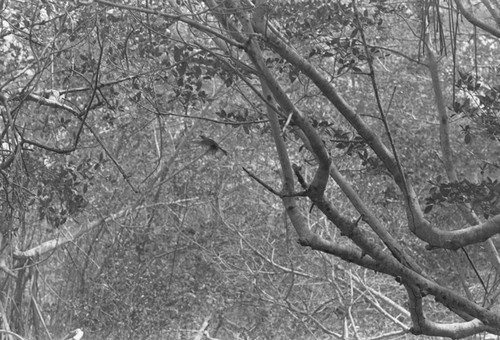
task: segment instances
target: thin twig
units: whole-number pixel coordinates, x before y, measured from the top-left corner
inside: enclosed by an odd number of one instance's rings
[[[280,197],[283,195],[265,183],[261,180],[255,175],[244,167],[241,168],[253,179],[263,186],[269,191],[274,194]]]

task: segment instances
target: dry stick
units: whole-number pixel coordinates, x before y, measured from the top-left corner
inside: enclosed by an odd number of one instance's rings
[[[52,340],[52,337],[49,330],[48,329],[42,314],[38,304],[32,293],[31,295],[31,299],[34,306],[37,314],[47,335],[50,340]]]
[[[363,43],[370,71],[370,77],[374,94],[378,108],[392,151],[399,172],[401,177],[403,193],[406,200],[407,211],[412,220],[412,224],[415,224],[415,218],[409,197],[409,189],[403,169],[399,157],[387,120],[381,101],[378,89],[378,85],[376,79],[372,56],[368,46],[360,20],[355,0],[353,0],[353,6],[355,11],[355,15],[357,23],[357,27],[360,33]],[[419,272],[421,272],[421,268],[408,256],[404,252],[401,248],[396,245],[397,243],[383,227],[382,227],[376,229],[383,229],[385,234],[383,240],[399,261]],[[393,99],[396,88],[394,88],[388,107],[388,111]],[[375,220],[371,225],[378,225]],[[380,236],[382,232],[376,232]]]
[[[474,299],[469,287],[468,286],[466,280],[467,276],[466,267],[463,263],[458,252],[456,251],[452,251],[446,250],[446,251],[450,257],[459,277],[458,279],[460,283],[461,284],[466,296],[469,300],[474,301]],[[479,277],[480,281],[482,282],[481,278]]]
[[[296,274],[300,276],[312,279],[316,277],[305,272],[297,272],[297,271],[280,265],[274,262],[274,260],[269,258],[263,254],[252,245],[236,228],[230,227],[227,223],[223,222],[224,226],[230,230],[238,235],[242,241],[260,257],[265,261],[277,268],[285,272],[290,273]],[[409,316],[409,312],[384,295],[374,290],[366,285],[359,277],[351,275],[351,279],[353,279],[359,284],[363,286],[371,295],[375,295],[386,303],[395,308],[401,313],[405,315],[405,316]],[[370,303],[378,310],[388,318],[392,321],[397,324],[405,330],[408,331],[408,327],[391,315],[384,309],[380,305],[375,299],[369,299]],[[351,321],[354,326],[354,320],[350,314]],[[361,292],[359,289],[354,287],[357,291]]]
[[[367,340],[383,340],[390,339],[395,337],[400,338],[404,335],[408,333],[408,332],[404,330],[399,330],[401,331],[397,331],[380,335],[378,336],[366,339]]]
[[[261,258],[266,262],[279,269],[287,273],[291,273],[307,278],[312,279],[317,278],[310,274],[285,267],[276,263],[273,258],[269,258],[252,245],[237,229],[230,226],[223,220],[223,225],[231,231],[237,234],[244,243]]]
[[[353,281],[351,269],[350,268],[348,272],[349,276],[349,295],[350,299],[349,304],[347,308],[347,314],[350,322],[352,326],[354,335],[354,339],[358,340],[359,339],[359,335],[357,331],[357,327],[354,319],[352,315],[352,306],[354,303],[353,297],[354,293],[354,290]]]
[[[276,190],[270,186],[268,185],[251,172],[247,169],[244,167],[241,168],[250,176],[250,177],[256,181],[270,192],[279,197],[283,196]]]
[[[197,334],[196,335],[194,338],[194,340],[200,340],[203,338],[205,330],[206,330],[209,325],[209,322],[211,318],[211,316],[207,316],[204,320],[199,330],[196,331]]]
[[[186,62],[200,54],[203,51],[198,51],[168,66],[150,70],[139,73],[121,78],[116,79],[105,82],[100,82],[96,89],[100,90],[103,88],[108,87],[128,81],[133,80],[148,75],[162,71],[167,71],[173,69],[181,64]],[[88,86],[86,87],[79,87],[64,89],[57,90],[60,95],[79,92],[85,92],[91,90],[93,86]],[[43,91],[43,95],[50,95],[52,90],[47,90]]]
[[[361,278],[357,275],[352,275],[353,279],[361,286],[366,290],[371,297],[367,297],[367,298],[371,304],[385,316],[404,330],[408,332],[410,328],[394,317],[386,310],[381,306],[377,299],[377,298],[381,300],[385,303],[397,310],[400,314],[402,314],[406,317],[410,317],[410,312],[383,294],[366,285]]]
[[[385,310],[378,302],[378,301],[372,298],[367,298],[368,300],[374,308],[378,310],[380,313],[403,329],[405,332],[409,332],[411,328],[404,324]]]
[[[0,333],[4,333],[15,337],[21,340],[25,340],[24,338],[17,334],[13,332],[6,330],[0,329]]]
[[[151,206],[145,205],[132,208],[124,209],[116,213],[103,217],[99,217],[82,226],[73,234],[63,235],[59,234],[56,238],[48,240],[30,249],[24,251],[18,250],[14,251],[13,256],[17,259],[25,259],[39,256],[53,250],[62,245],[74,241],[86,233],[96,228],[104,223],[123,217],[128,213],[140,209],[148,208]],[[157,203],[153,206],[159,205]]]
[[[130,176],[126,174],[122,166],[118,162],[111,154],[109,150],[105,147],[103,142],[99,135],[95,131],[89,124],[85,123],[87,127],[92,133],[107,155],[115,165],[120,173],[132,190],[136,193],[139,191],[134,187],[129,178]],[[97,27],[97,41],[99,45],[100,49],[100,53],[97,66],[97,71],[95,75],[94,88],[94,92],[93,90],[92,96],[86,109],[86,116],[90,110],[93,99],[98,88],[99,78],[99,74],[102,57],[104,49],[103,43],[100,38],[99,26],[95,26]]]
[[[367,55],[367,60],[370,71],[369,73],[378,109],[380,113],[384,128],[387,134],[390,146],[395,159],[396,164],[400,173],[403,184],[403,189],[405,197],[408,197],[408,188],[405,175],[403,171],[401,163],[399,159],[399,155],[396,149],[394,141],[388,124],[386,115],[382,106],[375,74],[375,71],[373,65],[373,58],[369,50],[361,23],[359,19],[359,15],[356,4],[355,0],[352,1],[355,11],[355,15],[357,23],[357,27],[360,33],[363,43],[366,55]],[[412,217],[413,221],[414,219],[413,215]],[[392,97],[391,100],[392,103]]]
[[[321,329],[325,333],[339,339],[343,339],[347,338],[342,335],[330,330],[318,320],[312,316],[309,312],[302,310],[288,302],[286,304],[278,301],[264,292],[262,292],[268,296],[266,297],[262,297],[261,299],[268,302],[272,303],[280,307],[288,310],[292,315],[292,316],[297,317],[293,313],[300,315],[303,315],[309,319]]]
[[[362,286],[371,297],[366,297],[368,300],[377,310],[394,323],[400,327],[407,333],[411,329],[409,327],[390,314],[387,310],[383,308],[377,300],[377,298],[381,300],[385,303],[397,310],[401,314],[409,318],[410,313],[405,309],[386,296],[370,287],[365,284],[358,275],[350,274],[351,278],[355,280],[358,285]],[[364,293],[360,288],[354,287],[359,293],[364,294]]]
[[[6,329],[3,331],[10,332],[10,328],[9,321],[7,317],[7,312],[6,314],[5,309],[3,303],[2,304],[3,296],[2,299],[0,301],[0,306],[1,320],[3,324],[2,324]],[[8,339],[11,339],[11,335],[10,336],[9,334]]]

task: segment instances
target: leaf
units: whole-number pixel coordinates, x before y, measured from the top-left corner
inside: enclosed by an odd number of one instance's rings
[[[135,102],[139,102],[142,96],[142,92],[137,92],[136,95],[135,94],[132,98],[132,100]]]
[[[427,205],[424,210],[424,214],[426,214],[430,213],[433,207],[433,205]]]
[[[183,62],[177,70],[178,70],[179,76],[181,76],[185,74],[187,69],[188,64],[185,62]]]

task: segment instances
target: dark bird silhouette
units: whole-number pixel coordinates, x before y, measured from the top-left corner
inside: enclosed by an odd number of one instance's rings
[[[221,151],[226,156],[228,156],[228,152],[222,148],[219,144],[212,139],[209,138],[203,135],[200,135],[201,140],[197,142],[199,143],[198,144],[208,147],[208,152],[214,154],[218,151]]]

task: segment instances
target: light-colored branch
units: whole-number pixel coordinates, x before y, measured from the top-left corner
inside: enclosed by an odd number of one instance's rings
[[[267,67],[263,57],[258,43],[251,38],[246,51],[252,61],[261,72],[262,76],[275,99],[283,109],[286,115],[292,115],[293,122],[299,126],[306,136],[318,160],[319,165],[310,187],[312,194],[319,198],[323,195],[328,180],[329,174],[330,158],[322,140],[303,113],[299,111],[286,94],[285,92]],[[265,1],[256,1],[256,10],[254,16],[254,25],[261,31],[266,31],[264,17]],[[253,33],[253,26],[247,28]]]
[[[417,196],[408,180],[405,187],[403,176],[394,157],[382,141],[382,139],[373,131],[337,91],[335,87],[330,80],[325,78],[310,62],[300,55],[286,43],[270,31],[272,30],[266,30],[256,25],[256,31],[262,35],[270,48],[272,49],[282,57],[296,67],[314,82],[314,83],[323,94],[337,109],[348,121],[351,125],[374,151],[388,170],[393,176],[395,181],[400,187],[403,192],[407,191],[407,213],[411,231],[415,230],[423,224],[428,224],[423,215]]]
[[[297,67],[312,80],[330,101],[345,117],[371,147],[393,175],[396,181],[400,186],[404,185],[395,159],[381,140],[353,109],[345,101],[337,92],[332,83],[326,79],[304,58],[276,37],[270,33],[266,38],[272,48],[284,58]],[[500,217],[491,219],[483,223],[478,223],[474,226],[458,230],[441,230],[432,226],[424,217],[416,194],[410,184],[407,183],[408,191],[407,204],[410,211],[408,215],[409,227],[418,237],[427,242],[431,247],[453,249],[457,249],[464,246],[485,241],[490,237],[500,232]],[[260,34],[266,34],[270,31],[256,29]]]
[[[134,210],[152,207],[145,205],[143,206],[139,206],[133,209],[124,209],[118,212],[105,217],[98,218],[79,227],[78,229],[70,231],[61,231],[56,238],[46,241],[39,245],[27,250],[23,251],[16,249],[12,252],[15,259],[26,259],[36,257],[52,251],[63,245],[74,241],[90,231],[100,226],[106,222],[112,221],[121,217]],[[160,204],[155,204],[152,206],[156,206]],[[166,202],[161,204],[167,204]]]
[[[422,273],[421,267],[409,256],[405,252],[402,248],[377,217],[361,198],[351,185],[340,172],[333,161],[330,168],[330,176],[335,181],[354,207],[361,215],[363,221],[367,223],[388,248],[396,259],[416,271]],[[304,144],[306,148],[312,152],[311,147],[304,135],[301,131],[296,131],[297,134]]]
[[[26,340],[24,338],[17,334],[13,332],[6,330],[0,329],[0,333],[9,334],[7,335],[13,336],[18,339],[22,340]]]
[[[402,338],[402,336],[408,333],[408,332],[404,330],[399,330],[401,331],[389,332],[391,333],[386,333],[373,337],[366,339],[367,340],[386,340],[394,338]]]
[[[32,303],[34,307],[38,317],[40,321],[49,340],[53,340],[49,330],[48,329],[44,318],[37,302],[32,292],[31,297],[31,303]]]
[[[409,311],[401,306],[385,295],[366,285],[367,284],[357,276],[353,275],[354,280],[360,285],[367,290],[369,294],[376,297],[376,298],[381,300],[386,304],[397,310],[398,312],[406,317],[410,317],[410,315]]]
[[[486,324],[477,319],[469,321],[453,323],[435,323],[426,318],[423,311],[423,301],[420,289],[412,285],[405,284],[409,298],[409,305],[413,324],[412,333],[416,335],[424,334],[430,336],[437,336],[453,338],[461,338],[473,335],[484,331],[491,332],[495,334],[499,332],[497,328],[486,326]]]
[[[487,24],[484,21],[477,18],[470,12],[466,10],[461,0],[455,0],[455,2],[461,14],[472,24],[495,36],[495,37],[500,38],[500,30]]]
[[[7,265],[7,261],[5,257],[6,257],[7,254],[2,254],[0,258],[0,270],[4,271],[7,274],[11,277],[15,279],[17,278],[16,274],[12,271],[11,271]]]
[[[276,300],[268,294],[264,292],[267,297],[263,297],[262,300],[272,303],[280,307],[288,310],[295,314],[302,315],[306,317],[319,327],[322,331],[329,335],[331,335],[338,339],[346,339],[342,335],[337,333],[333,331],[328,328],[321,322],[315,318],[308,312],[300,309],[289,302],[286,304]]]
[[[211,316],[207,316],[204,320],[199,330],[196,331],[196,334],[193,340],[201,340],[203,337],[206,330],[209,325],[209,322],[211,318]]]
[[[436,104],[438,111],[440,126],[439,124],[441,152],[444,166],[448,179],[453,182],[459,181],[458,180],[454,164],[453,150],[451,148],[449,128],[449,121],[443,93],[440,80],[438,64],[434,52],[431,50],[429,41],[426,38],[425,46],[427,53],[428,65],[434,91]],[[475,225],[480,224],[480,220],[473,212],[469,204],[459,204],[458,206],[462,215],[470,224]],[[488,239],[485,243],[490,254],[489,259],[496,269],[497,273],[500,273],[500,259],[496,247],[492,241]],[[428,233],[425,229],[424,232],[419,234],[424,240],[428,241],[427,237]]]
[[[250,243],[246,237],[240,233],[237,229],[230,226],[223,220],[223,225],[230,230],[238,235],[241,240],[255,253],[262,259],[274,267],[284,272],[289,273],[311,279],[316,277],[308,273],[295,270],[288,268],[277,263],[273,259],[268,257],[261,252]]]
[[[499,14],[497,10],[493,8],[493,6],[490,2],[489,0],[480,0],[494,19],[498,27],[499,25],[500,27],[500,18]]]
[[[440,134],[440,141],[442,157],[445,170],[450,181],[455,182],[458,180],[453,163],[453,152],[450,143],[449,124],[448,115],[446,110],[445,101],[440,82],[438,65],[437,64],[436,58],[428,43],[425,43],[427,53],[429,73],[431,77],[439,118],[440,126],[439,130]]]

